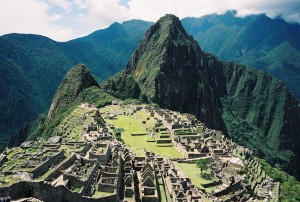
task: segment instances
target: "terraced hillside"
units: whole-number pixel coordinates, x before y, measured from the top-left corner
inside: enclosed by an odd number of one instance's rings
[[[0,180],[0,197],[9,197],[13,199],[32,197],[45,201],[50,201],[53,196],[59,201],[76,201],[123,200],[132,201],[150,199],[161,201],[175,201],[180,198],[184,198],[188,201],[196,200],[201,201],[212,201],[219,199],[226,201],[241,199],[248,201],[260,200],[277,201],[279,194],[279,184],[267,174],[263,167],[250,150],[240,146],[225,137],[222,132],[209,129],[192,115],[144,105],[127,105],[115,103],[99,109],[88,103],[82,104],[76,108],[57,126],[57,130],[61,132],[62,136],[55,136],[45,140],[41,138],[35,141],[24,142],[20,147],[5,150],[1,155]],[[208,168],[200,172],[197,162],[205,159],[209,159]],[[21,189],[22,193],[15,190]],[[26,192],[31,194],[21,194]]]

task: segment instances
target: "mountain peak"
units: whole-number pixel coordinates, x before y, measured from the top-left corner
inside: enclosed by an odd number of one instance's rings
[[[83,90],[92,86],[100,87],[99,86],[99,85],[95,78],[91,75],[90,71],[86,68],[86,66],[82,64],[78,64],[70,70],[67,73],[59,87],[56,93],[47,116],[47,120],[49,121],[57,114],[58,114],[66,109],[77,97]]]
[[[160,31],[160,36],[165,38],[166,39],[177,39],[180,37],[189,37],[182,25],[180,20],[179,19],[179,18],[172,14],[166,14],[166,15],[160,18],[155,25],[150,28],[149,33],[151,35],[158,31]]]
[[[145,34],[143,39],[135,51],[133,55],[129,61],[125,69],[125,74],[133,74],[138,77],[141,77],[145,69],[151,69],[151,71],[162,69],[166,63],[167,60],[175,60],[174,51],[181,50],[186,50],[190,49],[200,53],[202,52],[199,46],[195,40],[190,36],[187,33],[183,27],[179,18],[171,14],[167,14],[159,19],[155,24],[150,27]],[[174,68],[179,68],[183,65],[176,65],[176,61],[173,62]],[[181,57],[180,55],[176,55],[176,57]],[[150,57],[154,60],[149,60]],[[180,58],[178,61],[182,59]]]
[[[136,86],[135,91],[140,93],[133,94],[145,100],[156,103],[162,107],[178,111],[191,112],[200,109],[206,110],[206,112],[199,115],[205,122],[214,126],[219,126],[220,114],[219,114],[215,96],[209,85],[202,85],[201,83],[208,83],[208,77],[203,74],[203,69],[207,60],[205,55],[201,50],[197,42],[190,36],[185,31],[180,21],[176,16],[168,14],[159,19],[146,33],[143,39],[129,61],[122,75],[115,79],[111,79],[106,86],[111,91],[115,92],[115,96],[124,98],[128,97],[122,87],[127,85],[125,81],[130,82],[131,86]],[[209,97],[212,99],[208,102],[190,102],[198,97]]]
[[[179,18],[176,16],[172,14],[167,14],[163,16],[158,20],[159,23],[168,22],[173,21],[171,22],[175,21],[180,22]]]

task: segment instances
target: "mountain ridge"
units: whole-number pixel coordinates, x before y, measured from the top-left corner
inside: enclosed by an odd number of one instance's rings
[[[290,24],[278,18],[272,19],[263,14],[246,16],[242,18],[236,16],[236,12],[228,12],[221,15],[208,15],[197,18],[185,18],[181,21],[189,34],[193,35],[203,49],[216,55],[223,60],[235,61],[243,64],[252,66],[259,70],[264,70],[284,82],[298,99],[300,99],[299,83],[299,79],[296,75],[300,75],[299,62],[300,45],[299,41],[300,27],[298,24]],[[283,46],[284,48],[279,48]]]
[[[50,105],[56,90],[69,68],[79,63],[85,63],[92,71],[99,82],[104,80],[124,67],[131,54],[136,47],[143,34],[153,23],[137,20],[122,23],[116,26],[122,31],[114,33],[112,28],[97,31],[93,33],[101,36],[96,39],[98,40],[84,37],[78,40],[60,43],[54,41],[46,37],[41,36],[17,34],[0,36],[0,54],[3,58],[1,74],[7,75],[7,80],[0,86],[6,86],[7,91],[15,93],[7,98],[0,99],[0,104],[2,115],[0,119],[0,132],[4,145],[6,137],[2,137],[22,126],[27,121],[36,119],[39,113],[47,110]],[[253,15],[242,18],[236,17],[236,13],[232,11],[222,15],[208,15],[203,17],[190,19],[182,19],[182,23],[187,32],[195,38],[204,50],[216,54],[223,60],[232,60],[247,64],[261,70],[265,70],[285,82],[299,100],[300,94],[298,86],[300,57],[299,44],[296,40],[299,32],[299,26],[288,24],[279,19],[269,19],[262,15]],[[244,44],[236,43],[243,40],[244,35],[251,43],[251,36],[257,36],[254,24],[258,17],[272,25],[273,29],[268,26],[263,26],[259,23],[259,33],[266,38],[253,49],[245,49]],[[20,79],[19,83],[26,83],[33,88],[30,92],[22,90],[22,86],[14,82],[15,77]],[[268,43],[278,37],[280,44],[270,50]],[[26,98],[31,102],[23,102],[24,106],[10,104]],[[19,69],[16,74],[8,74],[3,68]],[[100,39],[106,37],[104,32],[114,40],[109,43]],[[246,29],[253,34],[243,35],[247,33]],[[16,106],[20,106],[23,110],[19,110]],[[279,37],[275,32],[282,33]],[[224,55],[227,51],[230,56]]]
[[[139,39],[151,23],[140,21],[132,21],[117,25],[127,37],[121,35],[108,28],[103,30],[98,30],[95,34],[102,37],[95,39],[91,39],[87,36],[75,41],[63,42],[57,42],[52,40],[47,37],[29,34],[11,34],[0,36],[0,55],[3,59],[1,61],[1,74],[8,76],[5,83],[0,86],[7,86],[7,91],[22,92],[20,93],[15,93],[15,96],[6,97],[0,99],[0,110],[2,115],[0,118],[0,149],[6,146],[6,141],[11,133],[21,127],[28,121],[34,121],[40,113],[44,112],[49,108],[56,91],[60,83],[69,69],[79,63],[85,63],[92,71],[95,77],[100,82],[119,71],[120,67],[124,66],[131,53],[137,44]],[[19,106],[27,110],[21,110],[11,103],[15,103],[27,96],[30,102],[24,102]],[[113,38],[109,46],[106,40],[102,39],[106,34]],[[29,84],[25,86],[33,86],[30,90],[20,83]],[[13,82],[16,78],[20,79],[19,83]],[[12,68],[20,70],[13,72]],[[130,30],[136,30],[132,34]]]

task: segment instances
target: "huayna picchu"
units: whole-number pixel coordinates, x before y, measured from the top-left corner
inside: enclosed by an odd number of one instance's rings
[[[282,82],[267,74],[235,63],[219,61],[216,57],[201,50],[198,44],[192,37],[187,35],[178,18],[172,15],[166,15],[150,28],[147,32],[122,73],[108,80],[105,85],[107,91],[120,98],[137,98],[156,103],[161,107],[194,114],[209,127],[220,129],[236,142],[252,149],[255,153],[273,163],[281,166],[290,173],[298,176],[300,169],[300,146],[300,124],[300,110],[298,101]],[[134,94],[123,89],[129,85],[135,86]]]
[[[265,73],[231,62],[222,62],[216,57],[203,51],[192,37],[188,35],[176,16],[168,14],[160,19],[148,30],[127,64],[125,69],[100,85],[84,65],[79,64],[68,72],[58,89],[48,113],[41,116],[36,122],[29,124],[11,137],[10,145],[19,147],[6,148],[0,157],[0,200],[43,201],[101,202],[118,201],[154,202],[158,201],[171,202],[242,201],[298,201],[300,184],[294,177],[299,177],[300,167],[300,133],[300,110],[298,101],[282,82]],[[280,169],[287,171],[291,176]]]

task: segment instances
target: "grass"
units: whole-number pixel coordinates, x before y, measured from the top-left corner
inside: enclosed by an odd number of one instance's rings
[[[26,151],[20,147],[15,147],[17,148],[13,148],[7,156],[8,159],[12,158],[16,153],[23,153]]]
[[[59,130],[63,126],[62,124],[67,122],[68,130],[71,130],[70,134],[66,136],[66,139],[69,141],[73,140],[78,141],[84,140],[83,139],[81,135],[83,131],[83,128],[88,126],[88,125],[91,121],[90,117],[84,119],[83,124],[79,124],[84,116],[84,114],[91,112],[87,109],[83,108],[79,106],[63,120],[61,124],[58,126]],[[70,119],[67,121],[68,117]]]
[[[151,129],[153,129],[155,126],[155,121],[153,117],[149,117],[151,116],[145,111],[147,110],[144,109],[140,110],[135,113],[134,113],[132,117],[136,119],[141,121],[145,121],[148,117],[150,119],[145,122],[147,123],[142,125],[146,126],[146,128]]]
[[[106,122],[112,124],[117,128],[124,128],[124,132],[122,132],[121,138],[128,147],[139,156],[145,156],[145,154],[143,148],[149,151],[155,152],[157,155],[173,158],[182,158],[183,156],[173,147],[158,147],[156,146],[156,142],[147,142],[148,139],[149,141],[149,135],[139,136],[131,136],[131,133],[146,133],[146,130],[144,125],[137,119],[135,119],[131,117],[123,115],[120,115],[115,118],[117,119],[110,120],[112,119],[106,119]]]
[[[12,184],[16,183],[16,182],[21,180],[19,179],[12,178],[14,177],[11,175],[9,175],[2,178],[1,176],[0,181],[0,187],[9,186]],[[5,181],[7,182],[4,182]]]
[[[215,188],[213,187],[205,188],[200,184],[204,184],[213,182],[215,180],[214,178],[210,180],[203,179],[200,175],[200,169],[196,167],[196,164],[186,163],[182,163],[174,162],[177,167],[187,176],[189,177],[194,185],[199,188],[204,189],[209,193]]]
[[[167,194],[164,183],[163,184],[162,178],[158,178],[160,179],[157,179],[157,187],[159,199],[159,202],[166,202],[170,201],[168,200],[169,196],[168,198]]]
[[[98,198],[99,197],[103,197],[112,195],[115,193],[103,192],[95,191],[95,194],[94,192],[93,197]]]
[[[81,187],[78,187],[74,189],[73,192],[80,193],[81,189]]]

